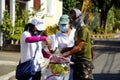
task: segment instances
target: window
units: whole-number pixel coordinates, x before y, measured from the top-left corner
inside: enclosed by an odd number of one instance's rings
[[[40,6],[41,0],[34,0],[34,9],[36,10],[40,9]]]

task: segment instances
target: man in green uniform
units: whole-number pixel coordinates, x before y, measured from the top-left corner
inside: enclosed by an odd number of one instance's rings
[[[91,40],[90,33],[88,29],[84,24],[83,20],[82,19],[82,15],[80,10],[78,9],[74,9],[70,11],[70,16],[71,22],[76,29],[75,40],[75,45],[73,49],[65,53],[64,53],[63,57],[67,57],[71,55],[72,55],[71,61],[75,62],[73,63],[75,64],[71,66],[73,69],[73,80],[93,80],[92,69],[93,71],[92,59],[92,55]]]

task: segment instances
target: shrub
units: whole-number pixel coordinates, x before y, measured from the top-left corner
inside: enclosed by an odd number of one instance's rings
[[[58,26],[54,25],[52,26],[47,26],[46,31],[45,29],[45,33],[48,37],[48,35],[56,34],[59,30],[58,31]]]
[[[96,25],[93,29],[93,33],[97,34],[100,33],[104,33],[104,31],[101,27],[97,26]]]

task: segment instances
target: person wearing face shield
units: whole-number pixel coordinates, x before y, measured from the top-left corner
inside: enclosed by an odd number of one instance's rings
[[[64,53],[72,49],[75,43],[74,42],[74,37],[76,29],[72,27],[72,26],[70,22],[69,16],[65,14],[61,16],[59,20],[58,25],[59,32],[53,35],[51,35],[47,38],[49,38],[51,42],[50,46],[50,50],[53,54],[53,51],[55,53],[57,47],[57,49],[58,53],[59,51],[58,56],[62,56]],[[68,71],[67,75],[63,76],[58,76],[57,78],[57,76],[53,78],[52,76],[51,79],[47,79],[50,80],[69,80],[70,74]],[[67,59],[70,61],[71,56],[70,55]]]
[[[75,8],[76,9],[71,10],[69,14],[71,24],[76,28],[84,26],[84,21],[82,19],[82,13],[79,9]]]
[[[75,37],[75,45],[72,50],[69,51],[64,53],[63,56],[64,57],[68,57],[72,55],[71,60],[72,61],[75,63],[72,65],[73,71],[73,80],[94,80],[92,72],[93,70],[92,57],[93,59],[92,53],[91,38],[90,33],[88,29],[85,25],[82,19],[82,14],[80,10],[75,8],[76,9],[71,10],[69,15],[71,22],[72,25],[76,28]]]

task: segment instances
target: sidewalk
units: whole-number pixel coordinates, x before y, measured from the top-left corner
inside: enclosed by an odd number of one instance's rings
[[[19,52],[13,52],[9,51],[11,52],[7,51],[0,51],[0,71],[1,69],[0,74],[0,80],[17,80],[14,78],[16,65],[18,64],[19,58],[19,54],[20,56]]]

